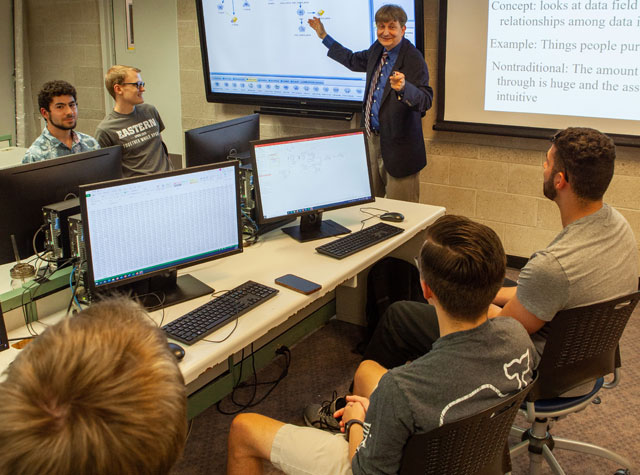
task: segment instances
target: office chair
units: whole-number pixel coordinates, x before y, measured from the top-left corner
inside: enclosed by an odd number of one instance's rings
[[[514,426],[510,434],[521,437],[522,441],[509,450],[512,457],[528,449],[530,460],[529,474],[541,474],[543,459],[547,462],[555,474],[565,474],[552,453],[553,449],[565,449],[607,458],[620,464],[626,468],[615,473],[630,473],[631,462],[607,449],[591,444],[552,436],[549,432],[551,425],[560,418],[585,408],[592,402],[599,403],[598,392],[602,387],[613,388],[618,384],[620,361],[618,343],[629,318],[640,298],[640,291],[629,295],[593,305],[560,311],[547,325],[549,334],[538,369],[539,378],[535,386],[529,393],[523,406],[528,422],[533,425],[527,430]],[[595,385],[588,394],[578,397],[557,397],[570,390],[594,381]],[[614,379],[609,383],[604,383],[604,376],[614,372]]]
[[[490,475],[503,474],[511,470],[511,466],[507,442],[509,431],[519,408],[528,392],[534,385],[535,380],[518,392],[495,405],[479,413],[441,426],[427,433],[411,436],[404,447],[399,475],[420,474]]]

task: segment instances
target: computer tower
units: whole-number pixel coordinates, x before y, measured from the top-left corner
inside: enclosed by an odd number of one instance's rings
[[[255,193],[253,185],[253,175],[252,168],[250,164],[241,165],[239,170],[240,176],[241,205],[244,212],[248,214],[255,221]]]
[[[69,258],[75,259],[79,262],[86,261],[84,242],[84,238],[82,226],[82,218],[81,213],[76,213],[78,214],[70,215],[67,219],[70,251]]]
[[[79,198],[75,198],[57,203],[47,205],[42,208],[46,236],[45,241],[45,250],[51,253],[49,259],[55,261],[60,265],[71,257],[70,251],[69,230],[67,223],[68,216],[80,213]]]
[[[87,262],[81,213],[70,215],[67,219],[70,250],[70,256],[76,264],[76,287],[80,290],[77,295],[87,297],[82,300],[88,298],[85,292],[86,287],[87,269]]]
[[[245,164],[240,166],[240,180],[241,204],[243,213],[251,219],[249,224],[242,218],[245,225],[245,229],[250,229],[252,234],[261,235],[288,223],[295,221],[297,217],[286,218],[280,221],[266,224],[258,224],[257,210],[256,206],[255,197],[254,176],[251,164]],[[245,241],[245,245],[248,245]]]

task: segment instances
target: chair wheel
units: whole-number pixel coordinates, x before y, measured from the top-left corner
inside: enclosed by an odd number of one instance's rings
[[[630,475],[630,470],[626,469],[619,469],[613,474],[616,475]]]

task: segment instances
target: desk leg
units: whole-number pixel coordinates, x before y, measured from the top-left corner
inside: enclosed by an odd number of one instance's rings
[[[343,321],[363,326],[366,326],[366,312],[367,284],[368,276],[371,266],[358,274],[356,280],[357,284],[355,287],[348,285],[341,285],[336,288],[336,311],[337,319]],[[420,232],[408,241],[389,254],[389,257],[393,257],[404,260],[413,265],[415,256],[417,256],[424,242],[426,230]]]

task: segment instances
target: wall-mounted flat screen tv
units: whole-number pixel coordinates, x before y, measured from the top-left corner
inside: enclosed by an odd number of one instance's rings
[[[374,16],[378,8],[387,3],[399,4],[406,10],[408,18],[405,36],[417,46],[419,50],[424,51],[423,0],[395,0],[391,3],[380,0],[337,0],[313,1],[197,0],[197,9],[206,95],[209,102],[235,103],[267,106],[340,111],[357,111],[361,109],[365,85],[365,74],[353,72],[327,57],[327,49],[307,22],[313,16],[321,19],[329,35],[349,49],[356,51],[367,49],[376,39]]]

